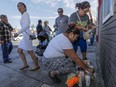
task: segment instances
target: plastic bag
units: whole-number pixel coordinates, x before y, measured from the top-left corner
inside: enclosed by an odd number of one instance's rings
[[[86,41],[87,40],[91,38],[91,30],[87,30],[89,31],[83,32],[83,37]]]

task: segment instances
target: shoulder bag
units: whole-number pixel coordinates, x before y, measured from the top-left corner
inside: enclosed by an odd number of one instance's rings
[[[34,35],[31,35],[29,34],[25,31],[28,35],[29,36],[29,40],[33,40],[36,39],[36,35],[32,34]]]

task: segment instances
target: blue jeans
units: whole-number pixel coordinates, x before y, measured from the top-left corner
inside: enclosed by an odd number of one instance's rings
[[[13,48],[12,42],[7,42],[9,43],[5,43],[1,45],[3,58],[4,61],[9,61],[9,55],[11,52]]]
[[[85,40],[83,38],[79,39],[79,40],[72,43],[73,45],[74,51],[76,52],[78,48],[78,45],[80,47],[81,51],[82,52],[86,52],[87,50],[87,45],[86,40]]]
[[[81,32],[78,38],[77,37],[77,41],[76,39],[72,44],[73,44],[74,51],[76,52],[78,48],[78,45],[80,47],[81,51],[82,52],[86,52],[87,50],[87,44],[85,39],[84,41],[83,34],[82,32]]]

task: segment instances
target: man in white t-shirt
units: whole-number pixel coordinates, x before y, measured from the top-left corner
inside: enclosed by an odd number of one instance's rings
[[[77,29],[75,24],[70,24],[68,30],[67,28],[66,32],[63,33],[58,35],[51,40],[46,49],[44,53],[44,56],[42,57],[42,61],[44,65],[48,68],[49,72],[49,76],[53,81],[57,83],[61,82],[61,80],[56,76],[59,74],[66,73],[71,71],[71,69],[74,69],[74,65],[72,61],[73,61],[78,65],[82,67],[84,69],[91,73],[94,73],[94,69],[89,67],[85,64],[84,63],[78,56],[75,52],[74,50],[71,42],[72,42],[76,39],[80,32],[78,29]],[[66,58],[67,55],[70,58]]]

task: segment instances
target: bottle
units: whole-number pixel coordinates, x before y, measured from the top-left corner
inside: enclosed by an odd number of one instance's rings
[[[79,80],[79,85],[78,83],[79,87],[82,87],[82,77],[80,75]]]
[[[84,81],[84,77],[85,75],[84,71],[81,70],[80,72],[82,81]]]
[[[80,70],[79,73],[78,77],[79,75],[79,87],[82,87],[82,83],[84,80],[84,71],[82,70]]]
[[[91,80],[91,76],[88,74],[86,74],[85,77],[86,87],[90,87]]]

